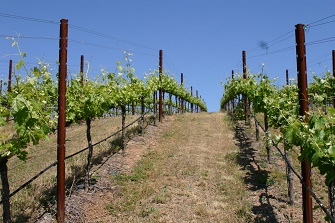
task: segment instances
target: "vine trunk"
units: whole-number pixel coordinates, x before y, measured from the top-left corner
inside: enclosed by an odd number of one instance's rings
[[[1,194],[2,196],[3,214],[3,222],[6,223],[11,223],[10,206],[10,202],[9,198],[10,192],[8,178],[8,169],[7,167],[8,157],[1,157],[0,155],[0,171],[2,186]]]

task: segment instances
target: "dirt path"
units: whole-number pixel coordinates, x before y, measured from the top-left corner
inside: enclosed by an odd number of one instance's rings
[[[125,222],[261,222],[265,223],[280,222],[302,222],[301,186],[296,177],[294,183],[294,198],[295,202],[293,206],[287,205],[285,165],[278,152],[273,149],[273,161],[270,165],[266,160],[266,154],[263,140],[256,142],[254,127],[245,126],[243,122],[238,122],[236,127],[225,113],[202,113],[200,114],[187,114],[165,117],[164,121],[156,126],[150,125],[146,128],[144,136],[134,136],[127,146],[125,157],[118,153],[104,159],[100,164],[93,167],[92,172],[92,183],[88,194],[76,184],[71,189],[71,196],[66,199],[67,222],[71,223]],[[321,180],[315,180],[313,187],[326,205],[327,193]],[[324,215],[320,209],[315,209],[313,214],[315,222],[324,222]],[[291,160],[296,169],[299,169],[298,152],[291,151]],[[46,215],[37,222],[52,222],[50,215]],[[314,171],[314,179],[321,179],[321,175]]]
[[[144,137],[136,137],[129,144],[125,158],[118,155],[106,162],[103,168],[96,172],[97,183],[88,195],[84,195],[78,192],[72,196],[72,212],[77,212],[72,218],[74,222],[253,222],[250,205],[243,180],[243,174],[236,162],[239,150],[234,143],[234,132],[233,127],[229,126],[228,117],[221,113],[205,113],[201,114],[185,114],[167,118],[157,127],[151,126]],[[78,202],[80,208],[75,211],[74,206],[78,206]],[[77,213],[81,213],[80,218]]]

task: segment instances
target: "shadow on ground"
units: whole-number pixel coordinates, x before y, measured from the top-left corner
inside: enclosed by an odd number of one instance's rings
[[[270,198],[273,199],[268,194],[269,172],[261,167],[258,160],[256,158],[257,149],[253,148],[253,141],[250,136],[248,136],[246,132],[249,127],[241,124],[242,123],[237,123],[235,130],[236,145],[240,148],[239,156],[238,161],[239,164],[245,172],[244,181],[251,193],[256,193],[259,198],[252,201],[252,211],[256,217],[255,218],[255,222],[264,223],[269,223],[278,222],[276,219],[273,208],[270,202]]]
[[[38,216],[33,216],[29,214],[19,214],[12,216],[13,220],[12,221],[13,223],[30,222],[45,222],[40,220],[43,219],[45,215],[56,216],[56,210],[57,184],[55,183],[53,187],[47,188],[43,191],[41,196],[36,200],[39,202],[42,212],[39,212]],[[119,152],[122,146],[121,134],[118,134],[110,140],[106,141],[105,149],[99,152],[94,152],[95,154],[92,160],[92,165],[96,167],[94,172],[100,168],[114,155]],[[75,191],[84,189],[84,181],[83,177],[85,174],[85,169],[86,165],[73,165],[71,167],[73,175],[67,178],[65,183],[66,191],[66,196],[68,196]],[[125,134],[126,142],[128,142],[135,136],[141,134],[141,130],[139,124],[138,126],[132,127],[127,128]],[[97,180],[93,177],[89,179],[89,187],[92,187],[96,184]],[[148,117],[150,118],[146,121],[144,129],[153,122],[151,116]],[[26,187],[33,187],[34,183]]]

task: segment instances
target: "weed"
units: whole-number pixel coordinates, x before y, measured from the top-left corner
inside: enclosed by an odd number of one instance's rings
[[[175,133],[171,131],[167,131],[169,132],[165,132],[163,135],[164,138],[172,138],[173,137]]]
[[[241,160],[241,154],[238,152],[230,152],[232,153],[227,153],[224,158],[226,159],[224,160],[228,160],[232,162],[237,162],[240,158]]]
[[[208,216],[208,211],[207,213],[206,207],[203,206],[205,205],[198,205],[195,210],[195,214],[199,216],[204,217]]]
[[[262,159],[259,164],[259,166],[263,168],[264,170],[266,168],[268,164],[267,160],[263,159]]]
[[[156,209],[152,207],[148,209],[142,209],[141,213],[140,214],[141,217],[146,217],[154,213],[156,210]]]
[[[163,187],[163,188],[159,193],[155,195],[152,202],[158,204],[162,204],[166,203],[171,200],[171,192],[168,191],[166,187]]]

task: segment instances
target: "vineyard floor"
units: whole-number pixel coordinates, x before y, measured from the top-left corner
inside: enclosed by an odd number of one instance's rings
[[[253,129],[240,122],[234,124],[226,113],[201,113],[199,114],[185,114],[165,117],[162,122],[155,126],[149,125],[146,129],[144,136],[135,136],[128,143],[125,156],[117,153],[103,161],[103,165],[93,167],[92,183],[88,193],[74,186],[70,196],[66,200],[67,222],[201,222],[302,222],[301,189],[300,183],[295,178],[294,187],[295,204],[291,206],[287,204],[285,166],[278,153],[273,151],[273,161],[270,165],[266,160],[265,148],[262,141],[256,142]],[[320,208],[314,212],[315,222],[324,222]],[[321,184],[315,187],[325,196]],[[50,218],[46,216],[40,222],[50,222]],[[299,163],[294,164],[299,169]]]

